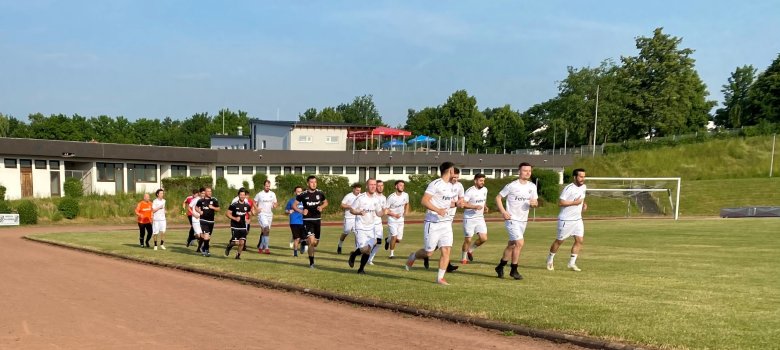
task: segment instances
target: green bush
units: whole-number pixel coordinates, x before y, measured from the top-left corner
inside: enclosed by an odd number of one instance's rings
[[[557,199],[559,195],[560,187],[559,180],[559,176],[557,172],[551,170],[541,169],[533,169],[532,182],[536,183],[539,197],[545,201],[551,203],[557,203]]]
[[[62,215],[64,217],[68,219],[72,219],[76,218],[79,214],[80,209],[79,200],[75,198],[71,197],[64,197],[57,206],[58,210]]]
[[[224,178],[218,178],[215,183],[215,187],[223,189],[228,188],[228,184],[226,179]]]
[[[0,213],[11,213],[11,209],[7,201],[0,199]]]
[[[198,189],[202,187],[212,186],[212,177],[207,175],[206,176],[192,177],[180,177],[162,178],[162,185],[166,192],[179,194],[186,193],[185,197],[190,194],[193,189]]]
[[[58,222],[62,220],[63,218],[63,217],[62,213],[58,211],[54,211],[50,216],[50,220],[53,222]]]
[[[21,200],[18,204],[16,209],[20,217],[20,224],[37,224],[38,220],[38,210],[36,205],[32,201],[28,200]]]
[[[0,201],[3,201],[5,199],[6,187],[0,185]]]
[[[252,180],[254,186],[253,188],[256,192],[261,190],[264,188],[264,184],[267,179],[267,175],[258,173],[258,174],[253,175]]]
[[[247,190],[248,190],[248,191],[252,189],[249,185],[249,182],[247,181],[243,181],[242,183],[242,187]]]
[[[351,191],[350,185],[346,177],[335,175],[317,175],[319,189],[324,192],[329,202],[329,206],[325,210],[325,214],[333,213],[337,213],[341,211],[340,204],[341,200],[347,193]],[[309,175],[293,174],[281,175],[276,177],[276,192],[280,205],[287,202],[285,201],[290,198],[296,185],[307,189],[306,179]]]
[[[83,196],[83,184],[81,180],[77,178],[71,178],[66,179],[64,183],[64,190],[65,196],[73,197],[78,198]]]

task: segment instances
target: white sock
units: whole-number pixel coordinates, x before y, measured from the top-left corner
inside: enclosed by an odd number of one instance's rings
[[[390,250],[389,256],[394,256],[394,250]]]
[[[477,246],[474,242],[474,245],[473,243],[469,249],[469,252],[472,252],[480,246]]]
[[[467,258],[467,252],[462,252],[462,256],[461,260],[466,260]]]
[[[555,253],[550,252],[548,255],[547,259],[547,263],[552,263],[554,259]]]
[[[379,246],[378,245],[374,245],[370,255],[369,257],[369,261],[373,261],[374,257],[375,257],[379,250]]]
[[[340,240],[338,243],[338,247],[341,248],[343,243],[344,242]]]
[[[438,269],[437,281],[438,280],[443,279],[446,272],[446,270],[444,269]]]
[[[572,254],[569,262],[569,265],[575,265],[577,257],[577,254]]]

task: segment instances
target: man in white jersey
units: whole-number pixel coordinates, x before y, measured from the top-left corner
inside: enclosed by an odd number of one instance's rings
[[[574,236],[574,243],[571,250],[570,260],[567,267],[572,270],[578,272],[582,270],[576,266],[576,260],[583,244],[584,234],[584,225],[582,219],[582,212],[587,211],[587,204],[585,203],[586,187],[585,183],[586,174],[584,169],[579,168],[572,171],[573,182],[565,187],[562,191],[558,202],[560,209],[558,219],[557,236],[550,248],[550,252],[547,259],[547,269],[551,271],[554,270],[554,257],[563,241],[569,237]]]
[[[197,240],[201,243],[201,238],[202,230],[200,220],[200,213],[195,209],[198,205],[199,200],[205,198],[205,188],[201,187],[196,195],[194,194],[193,198],[188,205],[192,213],[192,218],[193,240]],[[202,242],[195,251],[200,252]]]
[[[277,207],[277,198],[274,192],[270,190],[270,180],[266,180],[264,183],[264,189],[256,194],[254,201],[258,215],[258,221],[261,228],[261,235],[257,244],[258,253],[270,254],[269,241],[270,230],[273,218],[273,209]]]
[[[444,278],[449,261],[449,256],[453,242],[452,224],[453,218],[448,214],[448,210],[456,199],[453,194],[453,185],[450,181],[454,173],[454,164],[450,162],[444,162],[439,167],[441,178],[432,181],[425,190],[421,203],[427,210],[425,218],[424,231],[424,247],[410,255],[405,265],[406,270],[410,269],[417,258],[430,258],[437,246],[441,248],[441,256],[436,280],[438,284],[449,285]]]
[[[370,255],[377,244],[375,232],[375,218],[384,214],[384,210],[377,192],[377,181],[373,179],[368,179],[366,183],[367,192],[357,196],[350,208],[351,213],[355,216],[355,228],[356,250],[351,253],[348,261],[349,267],[354,267],[355,260],[359,254],[361,256],[360,265],[357,274],[365,274],[364,268],[370,259]]]
[[[154,241],[154,250],[158,249],[157,245],[158,235],[160,239],[160,247],[162,250],[166,250],[164,243],[164,235],[166,231],[167,222],[166,220],[165,209],[166,201],[164,198],[164,190],[159,188],[156,192],[156,197],[152,203],[153,228],[152,233]]]
[[[387,222],[390,235],[389,239],[385,237],[385,250],[390,250],[389,259],[393,259],[396,245],[402,241],[404,231],[404,214],[410,211],[409,195],[404,192],[405,188],[405,181],[401,180],[396,180],[395,185],[396,191],[389,195],[386,200],[387,218]]]
[[[373,247],[369,259],[369,265],[374,265],[373,262],[374,258],[378,252],[381,244],[384,237],[383,227],[382,216],[384,216],[386,211],[386,197],[383,193],[384,188],[384,184],[382,180],[376,180],[376,200],[380,206],[383,210],[382,214],[374,217],[374,225],[375,223],[374,231],[375,235],[376,243]]]
[[[464,194],[464,189],[463,185],[459,182],[460,170],[458,167],[455,167],[453,171],[452,177],[450,179],[450,183],[452,184],[453,198],[450,208],[448,210],[448,216],[454,219],[457,213],[457,208],[462,207]],[[448,262],[446,272],[452,272],[456,271],[459,267],[451,264],[451,262]],[[427,270],[429,267],[429,258],[424,258],[424,266]]]
[[[528,163],[522,162],[519,166],[519,177],[517,181],[512,181],[503,188],[496,197],[497,207],[502,214],[505,220],[505,225],[509,238],[507,246],[504,251],[502,258],[495,270],[499,278],[503,278],[504,274],[504,267],[507,263],[511,258],[511,267],[510,276],[517,280],[521,280],[523,277],[519,273],[517,269],[520,254],[524,244],[524,232],[526,228],[528,216],[530,208],[538,206],[538,196],[536,186],[530,181],[532,172],[532,166]],[[503,198],[506,198],[506,210],[503,203]]]
[[[473,251],[487,241],[487,228],[484,218],[484,214],[488,212],[486,202],[488,191],[485,185],[485,174],[476,174],[474,177],[474,185],[464,192],[463,207],[465,208],[463,221],[464,239],[462,247],[461,263],[467,265],[469,261],[473,261]],[[472,245],[472,239],[476,233],[477,239]]]
[[[345,195],[341,202],[341,208],[345,210],[344,213],[343,232],[339,239],[337,251],[337,255],[342,253],[342,246],[344,241],[349,234],[355,232],[355,215],[352,214],[350,209],[354,201],[361,192],[363,187],[358,183],[354,183],[351,187],[353,191]]]

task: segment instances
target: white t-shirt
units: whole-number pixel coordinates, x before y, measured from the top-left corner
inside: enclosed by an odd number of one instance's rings
[[[386,208],[386,204],[387,200],[385,196],[382,194],[376,193],[378,194],[375,194],[377,205],[379,205],[379,207],[383,209]],[[376,216],[373,222],[377,225],[381,225],[382,223],[382,217],[380,216]]]
[[[455,201],[464,197],[464,189],[463,185],[459,182],[453,184],[452,188],[453,192],[453,197]],[[456,215],[457,209],[457,205],[456,207],[452,207],[448,209],[448,215],[454,218]]]
[[[376,213],[377,210],[381,210],[382,208],[378,200],[378,195],[374,194],[372,197],[367,193],[362,193],[356,197],[351,206],[351,208],[365,213],[362,215],[355,215],[355,221],[356,229],[363,230],[369,230],[373,231],[375,223],[375,219],[378,217]]]
[[[165,211],[166,200],[165,199],[161,199],[155,198],[152,203],[152,207],[153,209],[162,208],[162,210],[159,210],[153,213],[153,220],[156,221],[162,221],[166,220]]]
[[[431,182],[424,192],[431,195],[431,203],[435,208],[444,209],[448,213],[453,200],[457,199],[456,192],[453,191],[453,184],[447,182],[440,178]],[[445,214],[444,216],[440,216],[435,212],[427,209],[425,220],[429,222],[444,222],[453,220],[453,216]]]
[[[510,214],[511,218],[510,220],[519,221],[527,221],[530,208],[530,200],[539,198],[538,197],[536,185],[529,181],[524,184],[520,184],[520,179],[507,184],[499,193],[504,198],[506,198],[506,211]]]
[[[386,201],[385,208],[389,209],[389,213],[398,214],[402,216],[397,219],[392,216],[388,215],[388,222],[404,222],[405,207],[408,202],[409,204],[409,197],[407,193],[403,191],[399,196],[397,192],[393,192],[392,194],[387,197]]]
[[[357,196],[352,192],[351,192],[344,196],[344,197],[341,202],[342,204],[351,206]],[[345,209],[344,214],[344,218],[347,219],[354,219],[355,215],[352,214],[349,209]]]
[[[273,205],[277,203],[277,198],[274,192],[269,190],[268,192],[264,191],[261,191],[257,193],[254,199],[255,204],[260,211],[258,215],[273,216],[272,208],[273,210]]]
[[[189,206],[191,210],[193,218],[198,219],[199,219],[200,215],[196,210],[197,204],[200,199],[202,199],[198,196],[196,196],[190,201]]]
[[[471,209],[466,209],[464,212],[464,219],[484,218],[484,207],[486,206],[486,202],[488,191],[486,187],[482,187],[481,189],[477,189],[474,185],[465,191],[464,198],[465,202],[471,205],[479,205],[483,207],[483,208],[479,210]]]
[[[576,200],[578,198],[584,199],[586,195],[586,185],[584,184],[579,187],[572,183],[564,188],[559,198],[563,200],[570,201]],[[558,219],[564,221],[582,220],[582,203],[578,205],[574,206],[561,207]]]

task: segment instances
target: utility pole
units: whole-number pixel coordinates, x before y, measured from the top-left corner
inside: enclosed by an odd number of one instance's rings
[[[600,86],[598,85],[597,84],[596,103],[595,113],[594,126],[593,147],[593,151],[592,156],[595,157],[596,145],[597,124],[598,116],[599,95]]]
[[[771,155],[769,177],[771,178],[773,175],[773,170],[774,158],[775,148],[776,134],[777,136],[776,132],[773,136],[772,149]]]

